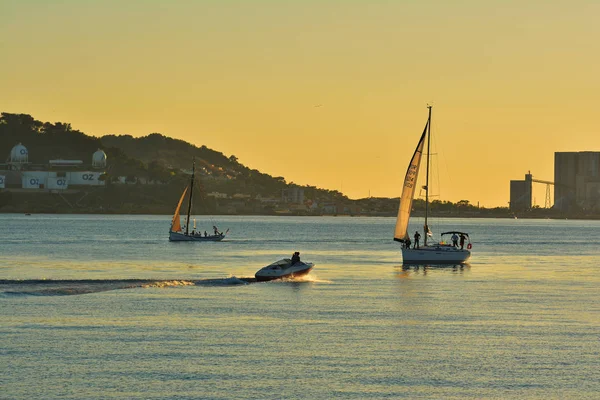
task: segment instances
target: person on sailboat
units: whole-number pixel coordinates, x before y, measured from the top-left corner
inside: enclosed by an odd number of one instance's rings
[[[465,239],[466,239],[465,235],[461,233],[460,236],[460,245],[461,251],[464,247]]]
[[[419,240],[421,236],[419,232],[417,230],[414,235],[415,244],[414,245],[414,249],[419,248]]]
[[[457,234],[455,233],[454,233],[451,238],[452,239],[453,247],[458,247],[458,242],[459,238]]]
[[[219,235],[219,231],[217,227],[215,226],[213,226],[214,232],[215,235]]]

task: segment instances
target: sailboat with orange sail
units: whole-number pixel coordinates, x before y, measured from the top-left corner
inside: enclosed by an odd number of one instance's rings
[[[195,161],[194,161],[189,185],[185,188],[179,201],[177,207],[173,216],[169,233],[169,241],[220,241],[224,239],[229,230],[228,228],[225,232],[220,232],[216,225],[213,225],[213,229],[211,234],[208,234],[205,230],[204,232],[196,231],[195,222],[192,230],[190,233],[190,218],[192,210],[193,198],[193,190],[195,175]],[[182,226],[180,218],[180,211],[188,190],[189,188],[188,207],[185,225]]]

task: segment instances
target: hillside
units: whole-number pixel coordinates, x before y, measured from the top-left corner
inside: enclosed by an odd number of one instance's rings
[[[146,196],[142,209],[169,213],[186,182],[194,158],[199,178],[197,195],[206,199],[202,208],[196,211],[205,212],[231,212],[232,208],[224,205],[225,199],[219,202],[205,198],[208,193],[216,192],[231,197],[281,199],[282,190],[298,186],[288,184],[283,177],[275,177],[247,167],[237,161],[235,156],[227,156],[222,153],[203,146],[198,147],[181,140],[170,138],[158,133],[138,138],[127,135],[108,135],[98,138],[72,128],[71,124],[60,122],[53,123],[39,121],[27,114],[2,113],[0,117],[0,151],[8,155],[12,146],[22,142],[29,150],[29,163],[43,165],[51,159],[75,159],[90,163],[92,154],[99,148],[107,153],[106,188],[97,188],[86,193],[86,201],[75,201],[85,213],[93,210],[111,212],[119,212],[125,204],[134,204],[139,201],[140,188],[110,189],[119,177],[126,177],[128,183],[149,182],[153,183],[142,191],[155,194]],[[330,202],[349,201],[341,193],[304,185],[304,200],[309,201]],[[276,203],[263,207],[259,204],[236,206],[248,213],[272,213],[278,208]],[[11,209],[20,210],[23,204],[35,205],[35,201],[16,200],[19,196],[4,196],[3,204]],[[64,211],[60,206],[61,202],[45,201],[43,205],[35,206],[48,211],[56,208],[58,212],[66,212],[75,207],[69,207]],[[167,196],[163,190],[166,186],[174,188]],[[110,197],[118,193],[118,199]],[[129,206],[122,211],[129,212]]]
[[[58,122],[53,124],[36,120],[28,114],[16,114],[2,113],[0,117],[0,150],[5,154],[0,154],[3,161],[8,155],[12,147],[18,143],[24,143],[30,150],[29,161],[33,163],[46,163],[51,159],[72,159],[91,160],[91,154],[103,145],[99,138],[88,136],[77,130],[73,130],[70,124]]]
[[[147,136],[135,138],[129,135],[108,135],[101,138],[102,144],[107,148],[117,148],[130,158],[139,160],[146,165],[171,170],[190,170],[192,159],[196,159],[196,166],[199,173],[207,190],[225,193],[231,196],[237,193],[254,196],[259,195],[266,197],[281,195],[281,191],[289,186],[283,177],[273,177],[255,169],[251,169],[239,163],[235,156],[226,157],[223,153],[210,149],[205,146],[198,147],[181,140],[170,138],[158,133],[154,133]],[[324,194],[330,191],[323,190]]]

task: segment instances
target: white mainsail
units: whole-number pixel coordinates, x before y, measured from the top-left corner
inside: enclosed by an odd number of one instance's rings
[[[407,230],[416,186],[419,169],[423,151],[429,121],[428,121],[411,160],[405,177],[395,229],[394,240],[403,242],[409,238]]]

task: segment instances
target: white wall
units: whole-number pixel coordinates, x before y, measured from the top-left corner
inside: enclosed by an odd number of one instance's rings
[[[47,179],[47,183],[46,187],[49,189],[56,190],[63,190],[68,188],[69,180],[65,177],[48,177]]]
[[[97,186],[101,186],[105,185],[105,182],[98,179],[102,174],[102,172],[88,171],[78,171],[76,172],[68,172],[67,174],[69,185],[76,185]]]
[[[45,171],[27,171],[22,173],[22,187],[25,189],[36,189],[40,188],[40,185],[45,186],[47,178],[49,174]]]

